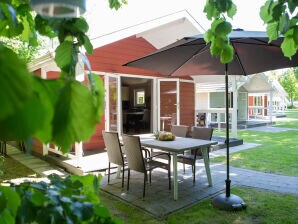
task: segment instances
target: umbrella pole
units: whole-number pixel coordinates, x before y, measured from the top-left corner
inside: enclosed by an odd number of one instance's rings
[[[230,173],[229,166],[229,129],[229,109],[228,92],[228,71],[227,64],[225,64],[225,91],[226,113],[226,150],[226,156],[227,170],[226,172],[227,176],[225,181],[226,183],[226,197],[230,197],[230,184],[231,182],[229,174]]]
[[[238,211],[242,210],[246,208],[246,205],[244,201],[238,196],[231,194],[230,193],[230,186],[231,182],[229,172],[230,174],[229,155],[229,116],[228,85],[228,64],[225,64],[225,90],[226,110],[226,150],[227,155],[226,156],[227,170],[227,174],[225,182],[226,182],[226,192],[215,197],[212,202],[214,206],[222,210],[231,211]]]

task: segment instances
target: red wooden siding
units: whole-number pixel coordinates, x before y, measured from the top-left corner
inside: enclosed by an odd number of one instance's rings
[[[102,135],[102,130],[106,129],[105,128],[105,119],[104,114],[101,118],[101,123],[97,125],[96,124],[96,129],[94,133],[91,137],[89,141],[83,143],[83,149],[86,150],[99,149],[103,149],[105,147]]]
[[[264,105],[262,105],[266,108],[267,108],[268,102],[268,98],[265,94],[264,99]],[[268,109],[264,109],[264,116],[267,116],[268,114]]]
[[[254,97],[252,96],[248,96],[248,106],[254,106]],[[249,116],[254,114],[253,109],[250,109],[249,108],[248,113]]]
[[[176,82],[174,81],[164,81],[160,83],[160,107],[161,105],[160,112],[160,117],[172,117],[172,120],[169,120],[161,121],[161,131],[162,129],[162,124],[164,121],[164,130],[169,132],[171,128],[171,124],[176,124],[176,102],[177,104],[176,96],[177,98],[176,89]]]
[[[92,66],[92,70],[97,71],[116,73],[131,74],[140,75],[157,76],[157,74],[153,72],[141,69],[123,66],[122,65],[130,61],[135,59],[146,55],[156,50],[152,45],[142,38],[137,38],[134,36],[132,36],[121,40],[104,46],[99,48],[95,49],[92,56],[88,56],[89,59]]]
[[[194,125],[194,108],[195,108],[194,104],[195,98],[194,100],[195,94],[194,89],[194,85],[195,84],[191,83],[180,82],[180,124],[190,126],[190,127]]]
[[[50,72],[47,72],[47,79],[57,79],[59,76],[59,72],[52,71],[48,71]]]

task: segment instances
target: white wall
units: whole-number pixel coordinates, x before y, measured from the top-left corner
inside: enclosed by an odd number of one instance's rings
[[[196,104],[195,102],[196,107],[195,110],[209,109],[208,108],[209,104],[209,100],[208,93],[204,93],[206,92],[202,93],[196,93],[196,98],[195,96]]]

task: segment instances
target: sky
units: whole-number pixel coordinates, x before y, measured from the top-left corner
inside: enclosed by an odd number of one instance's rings
[[[203,28],[208,29],[210,25],[210,21],[207,20],[206,15],[203,11],[205,3],[205,0],[127,0],[128,4],[119,9],[118,11],[109,9],[108,0],[87,0],[87,12],[86,14],[90,29],[89,33],[91,38],[100,36],[106,34],[128,27],[182,10],[187,10]],[[245,30],[264,31],[265,27],[259,16],[260,7],[265,3],[265,0],[232,0],[237,6],[237,13],[231,21],[233,28],[241,28]]]

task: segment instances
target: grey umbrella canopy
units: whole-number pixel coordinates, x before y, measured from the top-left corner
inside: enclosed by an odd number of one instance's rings
[[[221,63],[219,57],[212,56],[210,53],[210,44],[205,43],[203,34],[191,37],[186,37],[174,43],[156,51],[151,54],[127,63],[125,65],[154,71],[163,75],[174,76],[212,75],[225,75],[225,98],[228,103],[228,75],[246,75],[283,68],[298,66],[298,54],[294,55],[291,60],[285,57],[280,48],[283,38],[281,37],[268,44],[269,40],[265,32],[249,31],[233,31],[229,36],[233,48],[235,53],[233,61],[226,64]],[[229,115],[228,106],[226,102],[226,134],[227,156],[227,167],[226,192],[214,198],[213,203],[216,207],[225,210],[240,210],[246,206],[242,199],[235,195],[230,194],[229,159]]]
[[[164,75],[178,76],[201,75],[221,75],[225,73],[225,66],[220,62],[219,58],[211,55],[209,50],[210,44],[206,44],[203,37],[203,34],[191,37],[186,37],[174,43],[143,57],[127,63],[126,66],[136,67],[155,71]],[[281,68],[294,67],[298,65],[298,55],[293,56],[291,60],[285,57],[282,52],[280,46],[282,42],[283,38],[280,38],[268,44],[268,38],[265,32],[247,31],[234,31],[229,35],[230,40],[235,52],[234,60],[228,64],[228,75],[247,75]]]

